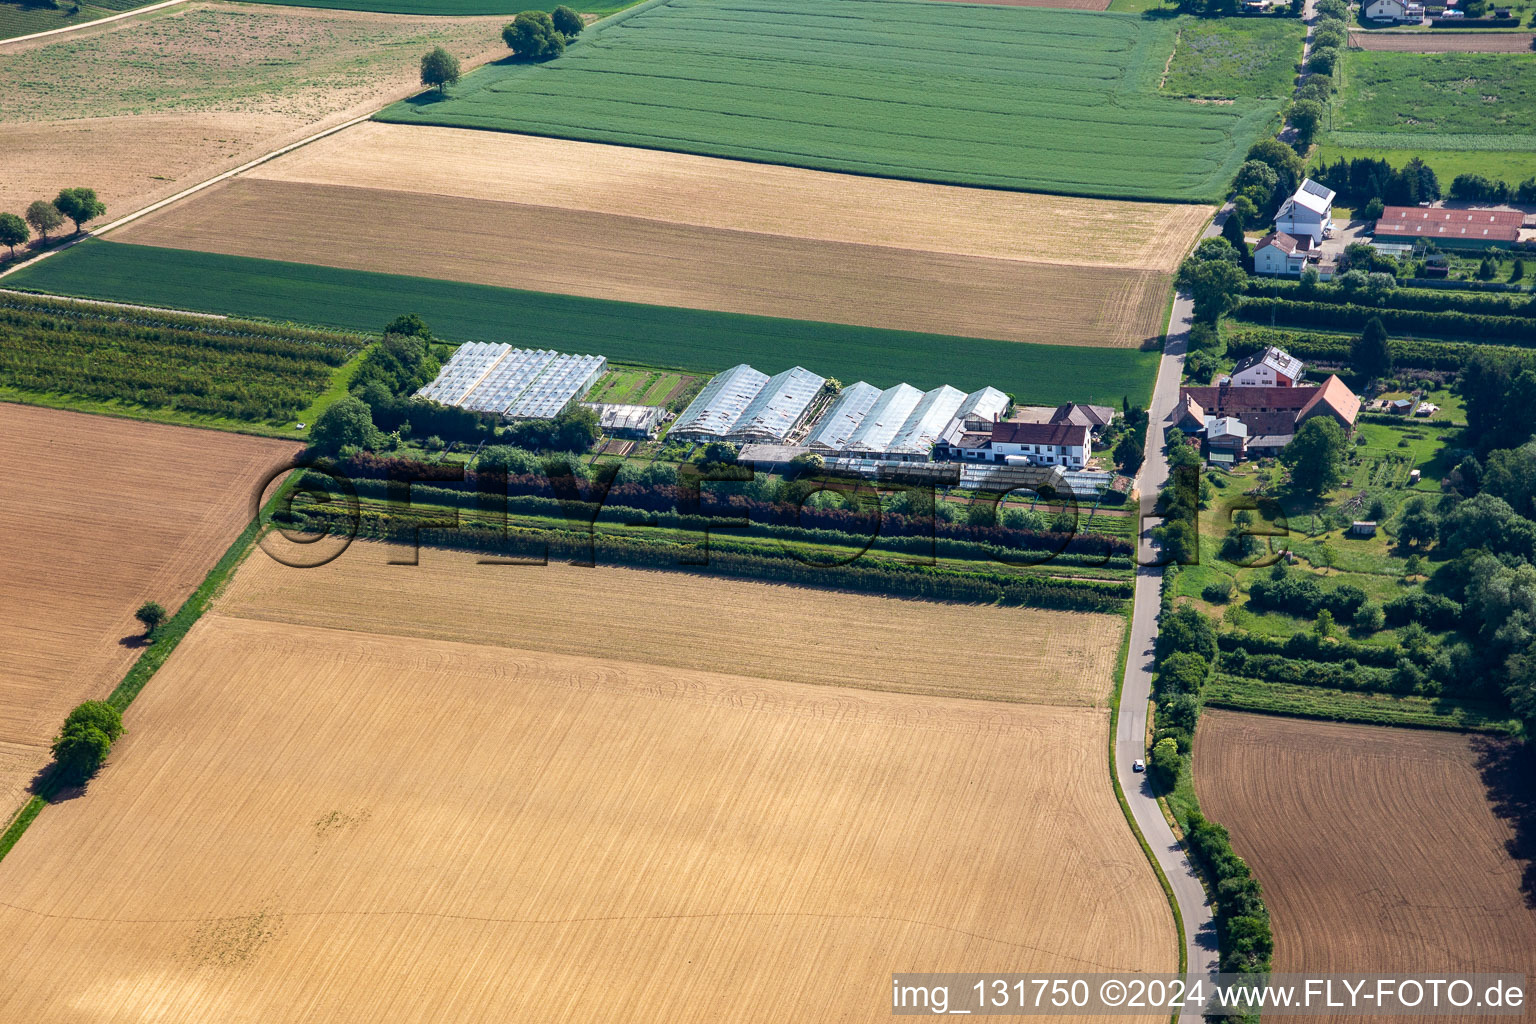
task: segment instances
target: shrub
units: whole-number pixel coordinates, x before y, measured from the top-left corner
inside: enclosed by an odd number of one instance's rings
[[[546,61],[559,56],[565,50],[565,37],[556,29],[550,14],[543,11],[526,11],[516,15],[513,22],[504,27],[502,35],[505,43],[518,59],[532,61]]]
[[[1202,591],[1202,596],[1207,602],[1219,604],[1230,601],[1235,591],[1235,585],[1230,578],[1224,577],[1205,586]]]

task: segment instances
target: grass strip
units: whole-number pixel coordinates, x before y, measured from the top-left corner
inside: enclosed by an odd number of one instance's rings
[[[106,701],[120,712],[125,711],[179,644],[242,562],[260,534],[262,523],[290,484],[286,481],[274,493],[262,510],[244,529],[194,592],[160,628],[153,643],[146,648]],[[4,858],[49,802],[51,790],[33,795],[21,809],[0,838],[0,861]]]

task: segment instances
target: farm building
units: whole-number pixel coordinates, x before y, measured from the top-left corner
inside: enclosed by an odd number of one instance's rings
[[[1519,241],[1525,214],[1517,211],[1479,209],[1454,209],[1392,206],[1385,208],[1374,229],[1377,240],[1401,240],[1407,242],[1420,238],[1427,238],[1448,246],[1462,248],[1484,248],[1496,245],[1508,245]]]
[[[976,457],[985,461],[1004,462],[1013,459],[1036,465],[1059,465],[1074,469],[1083,469],[1092,455],[1092,430],[1085,424],[1064,422],[1039,424],[1006,421],[993,424],[986,449]]]
[[[1233,463],[1242,461],[1246,458],[1249,433],[1248,427],[1235,417],[1221,417],[1211,420],[1206,427],[1206,446],[1208,459],[1214,463]]]
[[[832,452],[843,450],[883,392],[870,384],[860,381],[843,389],[806,439],[806,446],[813,450]]]
[[[825,382],[822,378],[797,365],[770,378],[746,364],[740,364],[715,376],[678,418],[669,436],[685,441],[783,442],[805,421]]]
[[[443,404],[512,419],[553,418],[581,396],[606,372],[607,362],[603,356],[561,354],[550,350],[517,349],[507,344],[470,343],[460,346],[431,383],[417,391],[417,396]]]
[[[666,415],[665,409],[658,406],[604,403],[582,403],[597,414],[599,426],[603,433],[616,438],[648,439],[655,436]]]
[[[1304,235],[1298,238],[1284,232],[1277,231],[1264,236],[1256,244],[1253,255],[1255,273],[1270,276],[1300,276],[1310,260],[1318,254],[1310,235]]]
[[[1246,429],[1248,440],[1244,446],[1244,454],[1268,453],[1287,445],[1299,426],[1312,417],[1322,415],[1331,417],[1347,431],[1351,431],[1360,411],[1360,400],[1337,376],[1330,376],[1320,387],[1238,387],[1227,384],[1199,387],[1182,387],[1174,424],[1189,433],[1210,437],[1209,431],[1215,422],[1234,418]]]
[[[1276,230],[1297,239],[1308,238],[1313,246],[1320,244],[1324,238],[1331,236],[1334,227],[1331,215],[1335,192],[1308,178],[1303,181],[1294,194],[1283,202],[1275,219]]]
[[[1303,362],[1276,346],[1270,346],[1238,361],[1230,375],[1231,384],[1240,387],[1258,387],[1265,386],[1292,387],[1298,385],[1305,371]]]

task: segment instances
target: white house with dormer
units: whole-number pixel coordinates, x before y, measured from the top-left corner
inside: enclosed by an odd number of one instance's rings
[[[1276,231],[1297,239],[1308,238],[1314,247],[1332,234],[1334,227],[1331,215],[1335,192],[1307,178],[1300,185],[1294,195],[1285,200],[1275,218]]]
[[[1300,383],[1305,371],[1303,362],[1280,348],[1270,346],[1263,350],[1252,354],[1238,362],[1230,375],[1231,385],[1241,387],[1295,387]]]

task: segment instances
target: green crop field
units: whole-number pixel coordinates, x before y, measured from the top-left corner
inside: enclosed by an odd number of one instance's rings
[[[504,14],[510,16],[522,10],[540,10],[551,11],[558,4],[554,2],[527,4],[509,0],[244,0],[250,2],[336,10],[353,10],[392,14],[439,16],[480,16]],[[636,0],[590,3],[573,0],[567,5],[581,12],[603,16],[614,13],[631,5]]]
[[[59,294],[249,316],[345,329],[377,331],[398,312],[420,313],[440,336],[454,340],[479,340],[602,354],[616,362],[713,372],[745,360],[770,373],[798,363],[825,375],[886,386],[903,381],[925,388],[947,383],[968,390],[988,385],[1013,393],[1020,402],[1042,404],[1075,401],[1118,404],[1123,396],[1146,403],[1160,357],[1156,351],[1035,345],[633,304],[394,275],[90,240],[6,278],[5,285]]]
[[[1331,127],[1334,131],[1390,134],[1396,141],[1379,140],[1365,145],[1451,150],[1471,148],[1465,138],[1445,145],[1437,140],[1448,134],[1463,136],[1516,136],[1504,149],[1517,150],[1532,138],[1532,126],[1536,124],[1536,62],[1530,54],[1485,54],[1465,53],[1423,54],[1350,50],[1345,57],[1345,72]],[[1479,149],[1495,148],[1491,139],[1476,140]]]
[[[1169,95],[1221,98],[1252,97],[1286,98],[1292,94],[1301,54],[1305,28],[1296,18],[1249,18],[1203,19],[1183,24],[1163,88]]]
[[[585,32],[560,58],[543,64],[502,63],[477,70],[445,98],[426,93],[380,112],[380,120],[521,132],[901,178],[1111,198],[1211,201],[1221,197],[1244,152],[1275,114],[1275,103],[1246,99],[1230,104],[1202,104],[1158,94],[1158,82],[1179,21],[1110,13],[887,0],[649,0]]]

